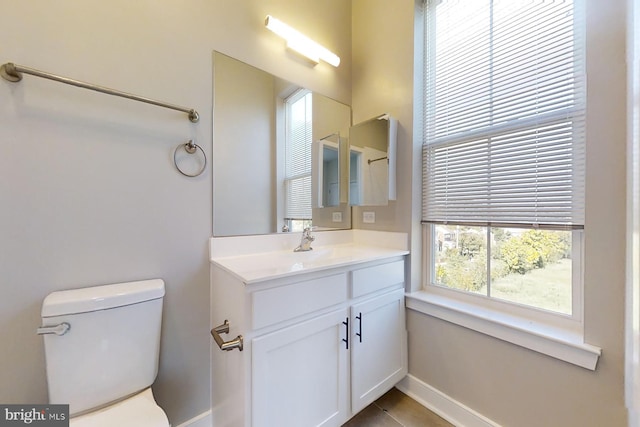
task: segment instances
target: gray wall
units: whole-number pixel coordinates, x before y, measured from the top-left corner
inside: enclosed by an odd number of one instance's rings
[[[75,0],[52,2],[27,0],[1,3],[0,26],[6,36],[0,49],[0,63],[11,62],[198,109],[202,120],[192,125],[184,114],[28,76],[17,85],[0,79],[0,325],[0,403],[41,403],[47,399],[42,339],[36,335],[42,300],[50,291],[155,277],[164,278],[167,288],[164,310],[160,372],[153,390],[174,425],[210,409],[208,239],[212,233],[212,169],[195,179],[184,178],[173,168],[172,149],[191,138],[201,145],[211,161],[212,50],[218,50],[346,103],[350,102],[350,4],[341,0],[322,1],[250,0],[240,2],[191,0],[166,2]],[[300,28],[343,56],[340,69],[321,64],[313,68],[286,53],[283,41],[264,29],[264,16],[269,13]]]
[[[585,340],[604,349],[596,371],[592,372],[446,322],[409,310],[407,321],[409,337],[409,372],[414,376],[489,418],[505,426],[625,426],[623,349],[625,212],[625,0],[606,2],[587,0],[588,24],[588,101],[584,307]],[[412,232],[411,287],[416,290],[420,285],[420,228],[419,224],[420,176],[420,133],[412,135],[412,123],[420,118],[412,115],[412,100],[413,40],[414,0],[405,0],[391,3],[380,0],[353,0],[353,74],[352,107],[355,122],[384,111],[396,116],[400,123],[398,151],[400,165],[413,165],[413,172],[407,167],[399,167],[398,200],[387,207],[376,208],[376,228]],[[355,209],[354,222],[358,228],[364,228],[359,213],[362,209]]]

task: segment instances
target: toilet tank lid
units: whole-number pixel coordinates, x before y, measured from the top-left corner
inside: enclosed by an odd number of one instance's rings
[[[41,313],[42,317],[48,317],[82,313],[119,307],[156,299],[164,297],[165,292],[163,279],[148,280],[113,284],[77,289],[53,292],[44,299]]]

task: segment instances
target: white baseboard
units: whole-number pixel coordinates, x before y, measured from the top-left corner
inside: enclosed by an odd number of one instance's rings
[[[175,427],[212,427],[212,410],[207,411],[202,413],[193,418],[182,423]]]
[[[441,417],[458,427],[500,427],[498,424],[489,419],[431,386],[415,377],[409,374],[401,382],[396,385],[398,389]]]
[[[415,377],[409,374],[401,382],[396,385],[398,389],[443,418],[458,427],[501,427],[500,425],[473,410]],[[209,410],[176,426],[177,427],[212,427],[212,411]]]

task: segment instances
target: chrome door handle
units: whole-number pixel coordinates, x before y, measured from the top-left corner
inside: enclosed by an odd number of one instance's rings
[[[43,326],[39,327],[36,331],[38,335],[53,334],[60,336],[64,335],[70,330],[71,326],[68,322],[64,322],[57,325],[47,326]]]
[[[220,335],[220,334],[225,333],[229,333],[229,321],[225,320],[223,324],[212,329],[210,334],[213,336],[214,340],[221,350],[225,351],[229,351],[237,348],[241,351],[243,351],[243,339],[242,335],[238,335],[235,339],[228,341],[224,341]]]

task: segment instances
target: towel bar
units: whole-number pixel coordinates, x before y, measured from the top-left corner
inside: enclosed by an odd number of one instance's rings
[[[142,102],[187,113],[190,121],[194,123],[199,122],[199,114],[195,109],[191,109],[143,97],[129,93],[108,88],[60,76],[9,62],[0,66],[0,75],[6,80],[13,82],[19,82],[22,78],[22,73],[28,74],[83,88],[111,95],[117,96]]]

